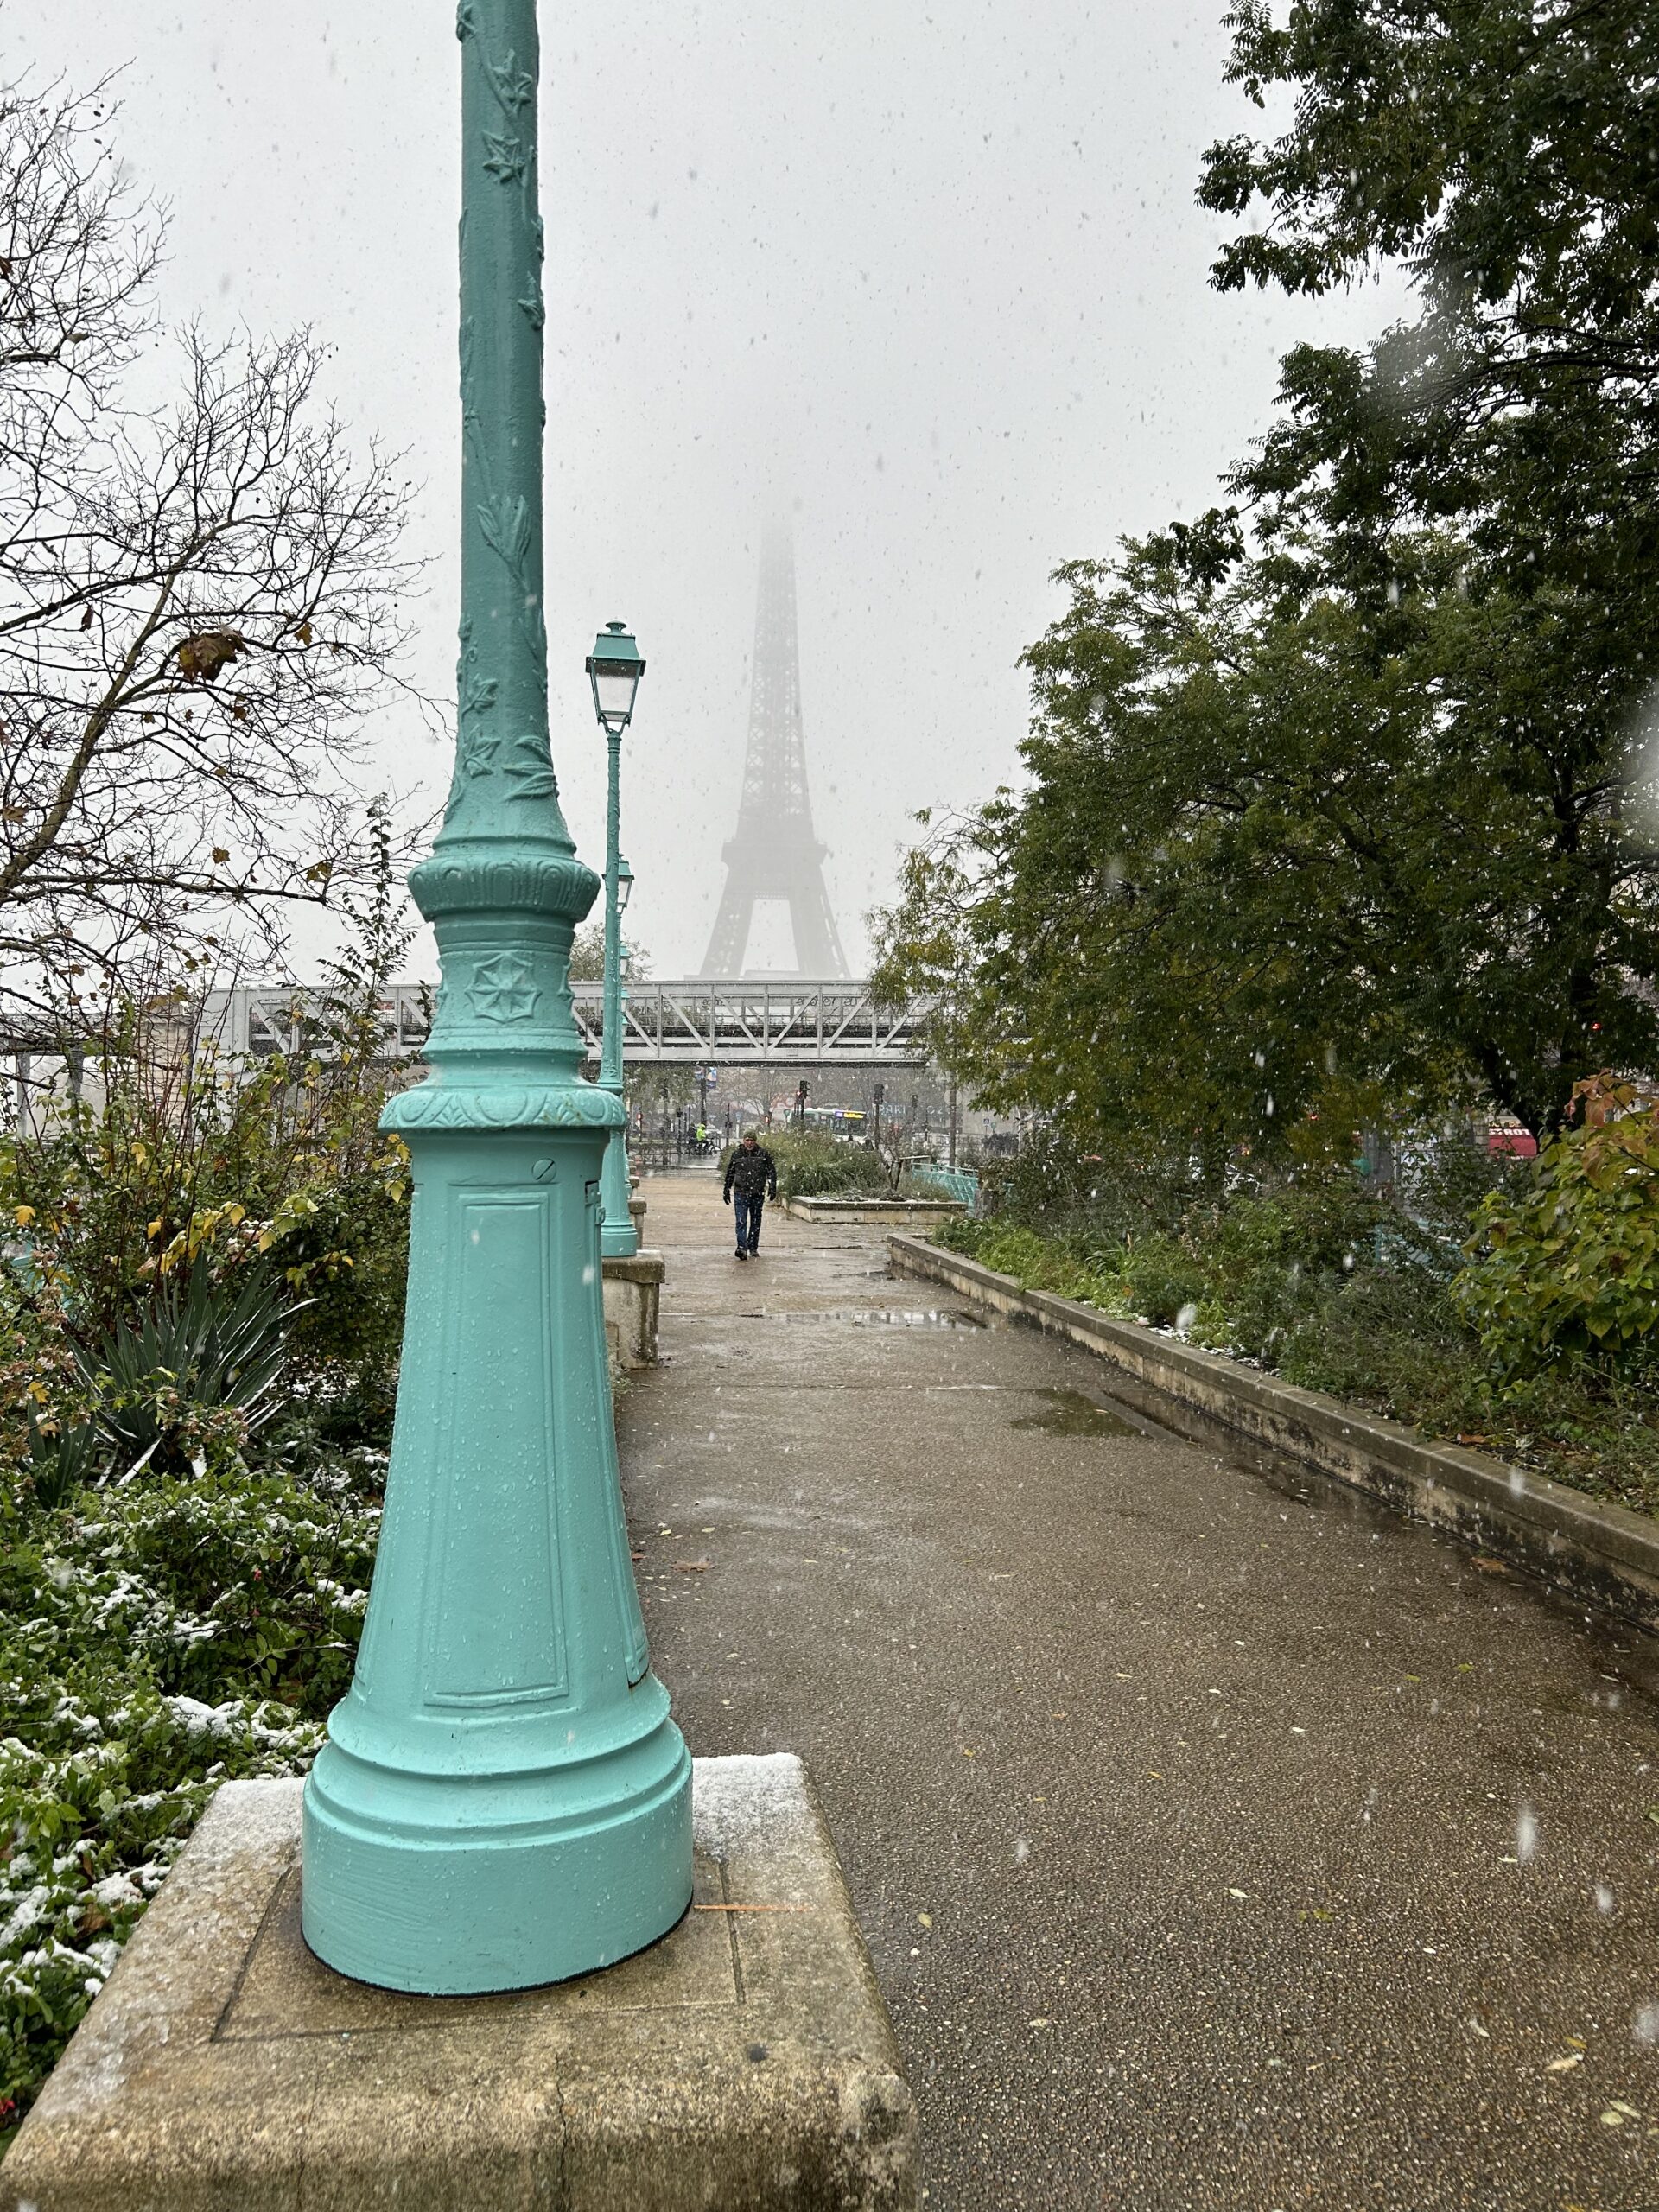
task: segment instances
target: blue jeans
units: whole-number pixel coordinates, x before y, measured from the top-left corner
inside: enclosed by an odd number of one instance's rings
[[[753,1253],[758,1249],[764,1203],[762,1196],[747,1197],[740,1191],[734,1193],[737,1249]]]

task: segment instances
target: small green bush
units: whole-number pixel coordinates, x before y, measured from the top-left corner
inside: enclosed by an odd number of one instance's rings
[[[1206,1288],[1205,1274],[1192,1253],[1174,1236],[1155,1234],[1141,1237],[1123,1253],[1119,1275],[1123,1294],[1131,1310],[1154,1325],[1175,1325],[1184,1314],[1195,1310]]]
[[[865,1146],[837,1141],[811,1130],[801,1133],[781,1129],[761,1132],[760,1141],[774,1158],[780,1198],[827,1195],[844,1191],[885,1191],[887,1178],[877,1155]],[[722,1172],[732,1154],[728,1147],[721,1160]]]
[[[1553,1363],[1581,1362],[1615,1372],[1653,1365],[1659,1324],[1659,1106],[1638,1112],[1634,1088],[1603,1075],[1576,1085],[1573,1096],[1583,1118],[1543,1148],[1529,1188],[1518,1196],[1496,1192],[1482,1205],[1468,1248],[1471,1262],[1458,1282],[1458,1300],[1497,1369],[1506,1379],[1525,1377]]]
[[[1000,1220],[976,1221],[963,1217],[945,1222],[934,1232],[939,1242],[996,1271],[1011,1276],[1025,1289],[1045,1290],[1120,1313],[1126,1308],[1118,1279],[1020,1224]]]
[[[207,1478],[144,1476],[123,1488],[88,1491],[50,1512],[23,1491],[11,1498],[0,1561],[0,2146],[106,1978],[124,1941],[221,1778],[301,1773],[321,1745],[324,1718],[349,1681],[378,1536],[384,1454],[327,1452],[302,1422],[280,1435],[268,1430],[260,1467],[231,1460]]]
[[[132,1319],[124,1315],[81,1360],[100,1425],[128,1461],[164,1457],[204,1465],[207,1452],[227,1443],[238,1450],[276,1408],[276,1389],[288,1363],[287,1313],[276,1287],[262,1269],[246,1270],[241,1281],[217,1280],[200,1255],[186,1274],[162,1281],[148,1308]]]
[[[1014,1159],[986,1163],[980,1171],[987,1206],[997,1215],[1062,1238],[1080,1252],[1092,1246],[1112,1252],[1149,1234],[1177,1235],[1187,1213],[1206,1188],[1204,1166],[1189,1147],[1173,1140],[1166,1146],[1128,1149],[1122,1143],[1103,1143],[1099,1152],[1078,1153],[1056,1131],[1039,1128]]]

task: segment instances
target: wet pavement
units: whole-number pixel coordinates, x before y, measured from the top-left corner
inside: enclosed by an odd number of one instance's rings
[[[1135,2211],[1656,2212],[1659,2206],[1659,1733],[1650,1646],[1558,1606],[1510,1572],[1294,1465],[1250,1468],[1166,1433],[1110,1402],[1107,1364],[1018,1325],[982,1323],[936,1287],[887,1279],[882,1232],[766,1219],[760,1261],[737,1266],[713,1175],[652,1182],[646,1242],[668,1252],[664,1367],[635,1381],[621,1411],[624,1471],[654,1659],[694,1752],[798,1751],[821,1791],[923,2115],[930,2212],[1112,2207]]]

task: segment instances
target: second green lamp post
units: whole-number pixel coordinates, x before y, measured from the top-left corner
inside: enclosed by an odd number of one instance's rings
[[[620,755],[622,734],[630,722],[638,685],[645,668],[635,639],[620,621],[611,621],[599,635],[587,663],[597,716],[607,734],[608,753],[607,865],[605,880],[604,1004],[600,1086],[621,1102],[624,1096],[620,919],[633,880],[620,851]],[[639,1251],[638,1237],[630,1205],[632,1186],[625,1116],[609,1129],[601,1182],[601,1252],[604,1256],[632,1257]]]

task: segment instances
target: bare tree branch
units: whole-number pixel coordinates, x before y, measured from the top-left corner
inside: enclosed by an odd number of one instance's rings
[[[139,404],[137,360],[153,378],[151,286],[165,232],[160,213],[133,200],[111,151],[108,89],[79,98],[0,89],[0,943],[7,959],[0,1003],[43,1004],[142,947],[200,938],[234,910],[274,943],[284,905],[322,902],[363,863],[362,797],[353,779],[366,711],[397,688],[413,565],[398,550],[408,491],[393,460],[372,446],[359,454],[320,395],[326,355],[311,335],[216,341],[194,327],[174,340],[175,395],[162,405]]]

